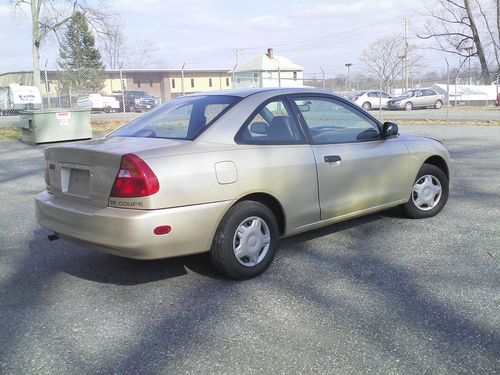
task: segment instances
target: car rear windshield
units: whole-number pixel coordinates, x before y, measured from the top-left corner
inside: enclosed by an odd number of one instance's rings
[[[193,140],[219,117],[231,106],[235,104],[240,98],[234,96],[218,95],[211,95],[207,96],[180,97],[169,101],[164,104],[132,121],[110,134],[110,137],[143,137],[176,139]]]

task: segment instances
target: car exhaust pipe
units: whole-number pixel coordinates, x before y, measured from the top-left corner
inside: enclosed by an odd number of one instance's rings
[[[51,234],[50,234],[47,236],[48,240],[52,242],[53,241],[60,239],[60,237],[55,233]]]

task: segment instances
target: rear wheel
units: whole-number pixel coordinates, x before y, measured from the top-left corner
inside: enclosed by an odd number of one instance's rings
[[[234,279],[246,279],[254,277],[265,271],[271,263],[278,247],[279,237],[278,224],[272,211],[264,205],[255,201],[244,201],[235,205],[229,210],[220,223],[214,238],[210,255],[213,265],[223,274]]]
[[[435,109],[439,109],[441,108],[443,103],[442,102],[441,100],[436,100],[435,104],[434,102],[434,107]]]
[[[365,102],[364,104],[363,102],[362,108],[366,110],[367,111],[371,110],[371,106],[372,107],[370,102]]]
[[[409,111],[413,109],[413,103],[411,102],[407,102],[405,105],[405,110]]]
[[[449,190],[449,185],[448,178],[442,170],[434,165],[428,164],[424,164],[421,168],[414,183],[410,197],[407,203],[402,206],[406,214],[412,218],[425,218],[434,216],[440,212],[445,205],[448,198]]]

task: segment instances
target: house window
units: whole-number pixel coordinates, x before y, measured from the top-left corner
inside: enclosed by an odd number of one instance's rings
[[[297,80],[297,73],[295,70],[293,73],[293,79],[296,80]]]
[[[212,87],[212,78],[209,78],[209,87]]]
[[[191,82],[191,87],[194,88],[195,86],[194,80],[192,77]]]
[[[226,78],[226,86],[230,87],[228,86],[230,86],[229,78]]]
[[[171,84],[172,88],[173,88],[177,87],[175,85],[175,79],[171,79]]]

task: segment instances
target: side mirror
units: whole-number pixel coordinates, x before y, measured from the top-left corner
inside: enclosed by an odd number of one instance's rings
[[[389,137],[398,135],[398,130],[399,132],[398,126],[396,123],[390,122],[386,122],[383,124],[382,133],[383,138],[387,138]]]

